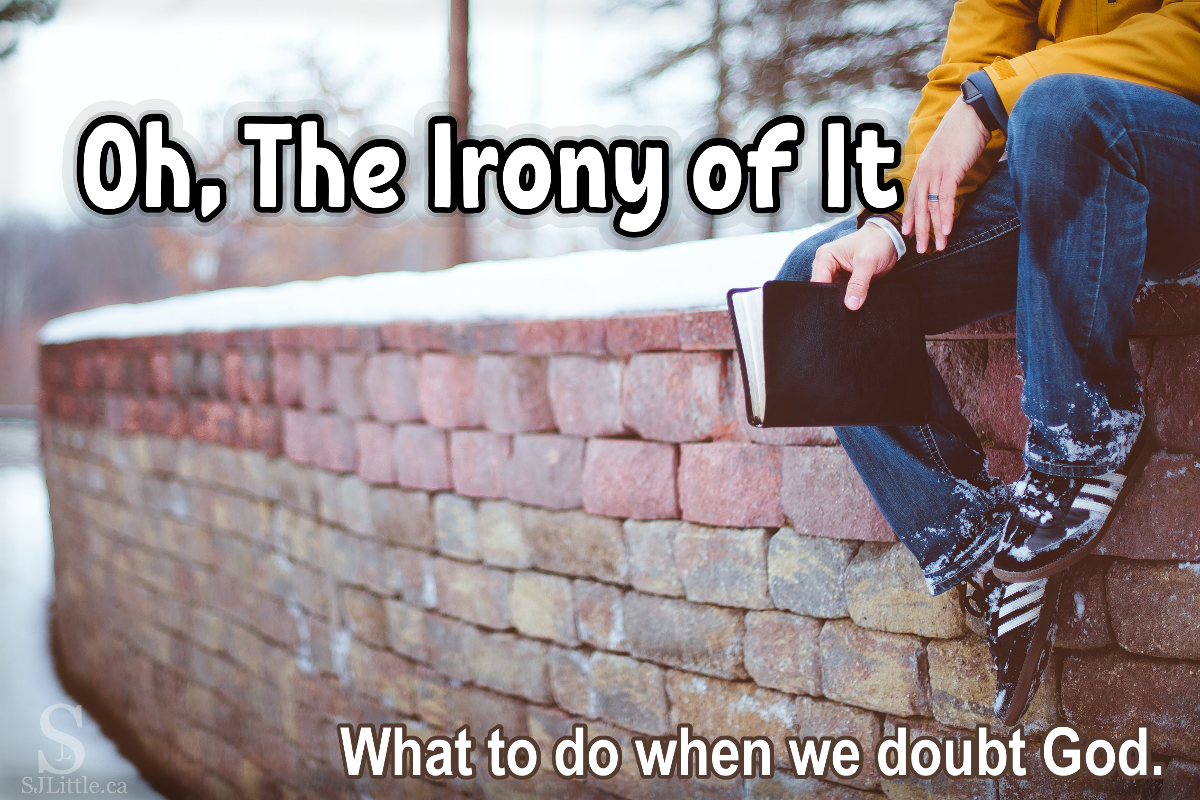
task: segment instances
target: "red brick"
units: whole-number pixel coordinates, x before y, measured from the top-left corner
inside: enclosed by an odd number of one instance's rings
[[[218,352],[208,351],[202,351],[197,354],[196,381],[196,389],[202,394],[213,399],[228,399],[224,382],[224,375],[221,356]]]
[[[378,350],[380,346],[380,332],[378,327],[372,326],[342,326],[338,329],[337,344],[338,350],[347,350],[368,353]]]
[[[447,432],[426,425],[400,424],[394,428],[392,451],[395,461],[397,481],[402,487],[436,490],[451,489]]]
[[[423,418],[436,428],[463,428],[478,427],[483,423],[478,395],[476,391],[476,360],[473,356],[435,353],[424,353],[421,358],[418,370],[418,400]]]
[[[304,407],[310,411],[319,411],[332,409],[332,399],[328,390],[328,364],[327,357],[311,350],[306,350],[301,354],[300,363],[301,391],[301,400]]]
[[[554,420],[547,389],[546,363],[542,359],[520,356],[482,355],[477,362],[476,387],[484,423],[491,430],[501,433],[537,432],[554,429]]]
[[[450,435],[450,456],[454,490],[459,494],[479,498],[505,498],[505,471],[511,451],[511,440],[509,436],[482,431],[453,431]]]
[[[678,315],[678,326],[681,349],[686,351],[697,350],[734,350],[736,346],[731,323],[727,311],[704,311],[684,312]]]
[[[783,449],[782,466],[783,474],[781,500],[784,511],[798,533],[814,536],[871,541],[894,541],[895,537],[845,453],[839,448],[796,447]]]
[[[72,359],[71,365],[72,387],[78,390],[84,390],[96,388],[96,365],[94,357],[88,353],[78,353]]]
[[[583,436],[609,436],[623,433],[621,398],[623,364],[619,360],[567,355],[550,358],[548,373],[548,392],[556,426],[562,433]]]
[[[340,328],[336,326],[312,326],[301,328],[299,334],[302,347],[312,349],[322,353],[329,353],[337,348],[340,335]]]
[[[584,439],[553,434],[519,434],[513,437],[513,449],[506,473],[506,493],[509,498],[526,504],[555,509],[578,508],[582,502],[582,478],[584,447]]]
[[[780,499],[782,479],[780,448],[762,445],[718,442],[703,444],[686,444],[681,446],[679,473],[679,503],[685,520],[724,526],[766,526],[777,527],[784,524],[784,514]]]
[[[302,347],[301,328],[276,328],[268,330],[268,342],[271,347],[277,349],[297,349]]]
[[[192,343],[198,350],[207,351],[220,351],[225,349],[229,344],[229,336],[226,332],[210,331],[200,331],[192,334]]]
[[[989,472],[992,476],[998,478],[1006,483],[1013,483],[1022,476],[1026,468],[1020,451],[987,448],[986,452]]]
[[[357,472],[365,481],[375,484],[389,484],[395,482],[395,467],[392,451],[392,441],[393,431],[390,425],[359,420],[355,424],[355,437],[358,454],[358,463]]]
[[[613,354],[627,354],[643,351],[663,351],[680,349],[680,341],[676,313],[663,314],[619,316],[606,319],[606,349]]]
[[[244,371],[244,357],[240,350],[227,350],[221,357],[221,363],[223,374],[223,380],[227,396],[233,401],[246,399],[242,382]]]
[[[310,430],[313,463],[323,468],[343,473],[355,471],[355,439],[353,423],[349,420],[334,414],[319,414],[312,417],[312,426]]]
[[[272,365],[270,357],[264,350],[258,349],[243,350],[242,365],[242,371],[240,381],[243,399],[256,404],[266,403],[271,400],[272,380]]]
[[[1195,702],[1200,689],[1200,665],[1192,662],[1164,661],[1113,654],[1070,656],[1064,660],[1062,671],[1061,703],[1064,716],[1085,738],[1101,737],[1114,738],[1134,737],[1138,725],[1147,725],[1155,753],[1192,759],[1200,758],[1200,706]]]
[[[989,343],[988,356],[979,403],[980,423],[980,435],[1001,448],[1023,450],[1029,422],[1019,407],[1024,380],[1013,340],[994,340]]]
[[[366,356],[360,353],[338,352],[332,355],[329,363],[328,388],[331,404],[341,415],[353,419],[362,418],[368,412],[364,388],[364,373],[366,365]]]
[[[466,324],[464,332],[464,337],[471,352],[483,352],[508,353],[517,352],[516,323],[503,321],[501,322],[482,322]]]
[[[367,362],[364,377],[364,384],[367,405],[372,415],[379,420],[390,422],[400,422],[417,421],[422,419],[418,395],[418,358],[413,355],[397,352],[386,352],[371,355]]]
[[[1165,771],[1163,785],[1160,800],[1188,800],[1193,798],[1200,797],[1200,763],[1192,762],[1179,759],[1172,759]]]
[[[561,353],[582,353],[601,354],[605,352],[605,321],[600,319],[576,319],[572,320],[546,320],[515,322],[517,348],[520,353],[531,355],[543,355]]]
[[[382,348],[401,350],[412,352],[420,352],[423,348],[423,343],[420,339],[420,330],[423,326],[422,323],[408,322],[398,322],[384,325],[380,327],[380,336]]]
[[[230,403],[210,400],[194,400],[189,406],[191,436],[199,441],[229,445],[233,444],[235,432],[233,407]]]
[[[628,440],[591,439],[586,446],[582,494],[585,511],[615,517],[641,519],[669,519],[678,517],[678,505],[676,493],[676,474],[678,457],[675,445]]]
[[[1200,452],[1200,356],[1200,336],[1162,338],[1156,341],[1154,347],[1153,364],[1146,381],[1146,397],[1150,420],[1159,441],[1169,450],[1188,452]]]
[[[634,354],[625,370],[622,405],[624,424],[645,439],[684,442],[727,438],[735,431],[738,423],[732,388],[734,384],[729,373],[731,363],[726,354],[718,352],[668,353]]]
[[[174,398],[151,398],[144,403],[144,411],[146,418],[146,430],[152,432],[172,437],[183,437],[188,432],[188,417],[185,409]]]
[[[106,424],[109,429],[121,433],[137,433],[145,430],[145,423],[142,406],[137,399],[127,395],[118,395],[110,394],[105,396],[105,410]]]
[[[280,350],[274,353],[271,380],[273,397],[278,404],[284,406],[298,406],[301,400],[302,388],[300,357],[296,351]]]
[[[1159,453],[1152,456],[1141,478],[1134,484],[1097,551],[1102,554],[1138,559],[1185,561],[1200,561],[1200,461],[1194,456],[1181,456]]]
[[[1159,284],[1141,288],[1135,297],[1133,306],[1135,315],[1134,336],[1200,334],[1200,287],[1193,285]]]
[[[313,462],[313,454],[310,415],[306,412],[293,409],[284,409],[282,425],[283,437],[283,452],[289,460],[302,464],[308,464]]]
[[[112,350],[97,353],[96,361],[101,387],[110,391],[123,391],[128,388],[125,378],[124,359],[120,352]]]

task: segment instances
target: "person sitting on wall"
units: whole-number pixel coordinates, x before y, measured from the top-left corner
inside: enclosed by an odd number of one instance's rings
[[[823,282],[847,279],[846,306],[861,308],[872,281],[902,281],[917,289],[927,335],[1016,310],[1016,349],[1025,377],[1021,405],[1030,423],[1024,450],[1026,473],[1012,488],[989,476],[981,440],[955,407],[935,366],[928,365],[935,406],[929,425],[839,428],[838,436],[888,522],[919,563],[934,596],[964,582],[966,610],[988,620],[988,640],[997,669],[995,716],[1011,726],[1024,714],[1050,660],[1062,572],[1094,548],[1150,454],[1150,438],[1128,341],[1133,322],[1132,303],[1140,281],[1175,278],[1200,269],[1200,18],[1200,3],[1177,0],[961,0],[955,5],[941,62],[928,76],[896,175],[907,189],[903,213],[849,219],[803,241],[786,260],[778,279]]]

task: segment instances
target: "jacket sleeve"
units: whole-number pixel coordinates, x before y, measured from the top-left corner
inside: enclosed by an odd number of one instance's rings
[[[904,147],[900,164],[887,176],[900,178],[906,197],[918,159],[946,113],[960,96],[960,84],[971,74],[998,59],[1012,59],[1034,50],[1040,37],[1037,16],[1037,2],[1030,0],[1032,7],[1022,0],[958,0],[949,23],[947,39],[940,64],[930,72],[918,105],[909,122],[909,134]],[[965,199],[984,182],[1003,153],[1004,134],[996,132],[981,157],[968,172],[958,188],[955,200],[956,216]],[[859,216],[860,227],[870,214]]]
[[[1157,12],[1134,15],[1108,33],[1077,38],[1053,44],[1015,57],[1007,56],[985,68],[1006,109],[1010,112],[1025,88],[1037,78],[1053,74],[1076,73],[1115,78],[1167,90],[1194,101],[1200,101],[1200,3],[1189,0],[1167,0]]]

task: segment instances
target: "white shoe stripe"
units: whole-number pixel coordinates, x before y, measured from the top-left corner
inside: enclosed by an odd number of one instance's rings
[[[1044,587],[1040,587],[1034,591],[1004,603],[999,610],[999,614],[1002,619],[1021,609],[1033,604],[1039,603],[1044,594]]]
[[[1080,493],[1098,497],[1104,498],[1111,502],[1115,502],[1119,494],[1120,489],[1115,489],[1105,486],[1090,483],[1084,485]]]
[[[1012,620],[1007,621],[1001,624],[998,630],[997,637],[1003,636],[1014,629],[1033,620],[1036,620],[1040,613],[1040,607],[1031,610]]]
[[[1090,511],[1097,512],[1103,517],[1107,516],[1112,510],[1112,505],[1092,500],[1082,496],[1078,496],[1072,505],[1072,508],[1083,509]]]

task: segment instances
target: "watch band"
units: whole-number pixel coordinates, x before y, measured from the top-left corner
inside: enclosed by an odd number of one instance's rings
[[[988,105],[985,96],[968,77],[960,86],[964,101],[973,108],[980,120],[989,131],[998,131],[1001,127]]]

